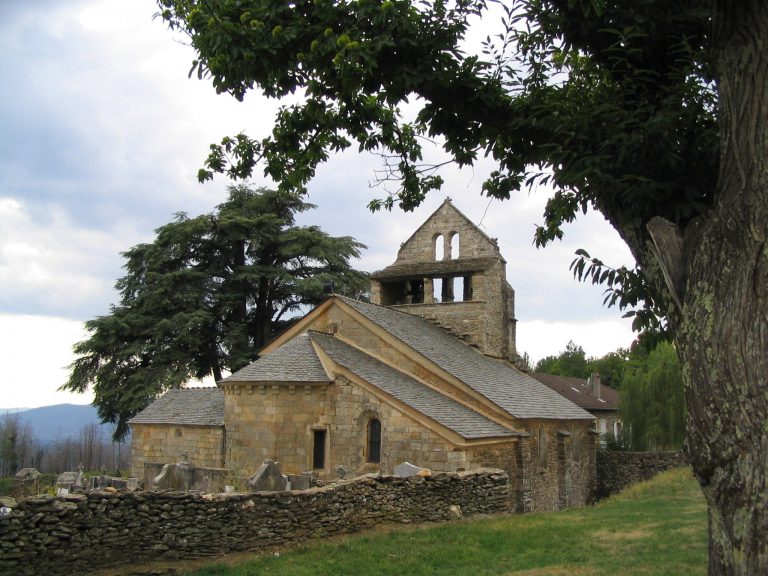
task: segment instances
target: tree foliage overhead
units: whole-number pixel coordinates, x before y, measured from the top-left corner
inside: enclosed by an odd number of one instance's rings
[[[62,388],[82,392],[92,387],[101,419],[118,424],[114,436],[119,439],[127,432],[127,421],[164,391],[183,386],[186,381],[211,376],[221,380],[223,370],[235,371],[257,358],[257,352],[300,306],[316,304],[324,297],[324,283],[333,282],[336,292],[356,297],[368,290],[367,276],[350,268],[350,259],[357,258],[363,245],[349,237],[331,237],[316,226],[296,226],[295,215],[314,207],[294,195],[264,189],[252,190],[243,185],[229,188],[229,199],[213,212],[192,218],[180,212],[172,222],[157,229],[154,242],[137,245],[124,253],[126,275],[116,282],[121,301],[106,314],[85,323],[91,336],[74,346],[78,358],[72,363],[70,379]]]
[[[396,193],[370,203],[374,207],[398,205],[408,211],[418,205],[428,191],[441,187],[442,177],[422,162],[422,137],[440,138],[448,155],[459,165],[473,164],[482,154],[495,159],[498,167],[483,184],[484,194],[503,199],[525,184],[539,181],[556,187],[535,238],[540,246],[562,236],[562,225],[590,206],[600,209],[628,243],[639,263],[638,269],[612,268],[582,252],[573,266],[576,274],[608,285],[607,303],[639,309],[638,328],[658,325],[667,310],[656,288],[640,272],[645,264],[641,244],[648,236],[645,226],[656,215],[683,226],[711,205],[717,172],[718,138],[715,95],[707,50],[709,2],[652,0],[626,3],[595,0],[522,0],[501,4],[479,0],[442,1],[372,0],[283,3],[277,0],[216,1],[160,0],[161,15],[171,26],[187,33],[198,55],[191,72],[210,77],[217,90],[240,98],[257,84],[268,96],[279,97],[299,91],[304,102],[280,109],[272,135],[258,142],[243,134],[224,138],[211,152],[199,176],[202,181],[221,171],[236,179],[249,176],[259,161],[283,189],[304,191],[317,166],[333,152],[353,146],[386,154],[389,177],[400,184]],[[472,17],[482,15],[491,3],[504,11],[500,36],[488,39],[483,54],[464,53],[461,45]],[[414,120],[405,118],[398,106],[415,99],[420,108]]]

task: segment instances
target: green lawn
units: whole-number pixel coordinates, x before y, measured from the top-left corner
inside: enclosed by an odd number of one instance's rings
[[[685,575],[706,574],[707,553],[706,506],[698,486],[687,470],[676,470],[661,475],[652,481],[637,485],[597,506],[555,513],[468,519],[447,524],[407,528],[398,527],[311,543],[304,547],[255,555],[249,560],[234,566],[214,564],[188,574],[192,576],[249,576],[278,574],[282,576],[435,575],[535,575],[540,576],[627,575]]]

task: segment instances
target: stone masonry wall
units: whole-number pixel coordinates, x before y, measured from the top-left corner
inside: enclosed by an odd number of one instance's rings
[[[435,260],[435,242],[438,235],[442,235],[445,248],[443,252],[444,259],[470,257],[499,256],[498,245],[486,236],[450,204],[444,203],[400,248],[397,259],[404,261],[422,261]],[[459,234],[459,254],[450,253],[451,238],[453,234]]]
[[[227,467],[244,476],[252,474],[265,459],[279,461],[285,474],[299,474],[312,469],[313,430],[326,430],[326,467],[313,471],[322,479],[335,478],[337,467],[342,466],[351,474],[378,471],[391,473],[396,465],[405,461],[438,472],[453,472],[461,468],[468,470],[491,466],[510,470],[500,462],[479,462],[444,438],[345,377],[339,375],[333,383],[309,386],[242,384],[225,387],[225,405],[227,412]],[[381,457],[379,463],[367,463],[367,425],[373,417],[381,422]],[[512,453],[514,440],[502,443],[502,448]]]
[[[404,461],[439,472],[455,472],[460,467],[468,470],[478,467],[467,461],[464,451],[458,449],[447,440],[401,411],[382,401],[373,394],[344,377],[338,377],[330,389],[330,408],[327,422],[329,430],[331,450],[330,458],[332,471],[339,465],[345,466],[347,470],[362,471],[367,467],[391,473],[396,465]],[[372,417],[381,421],[381,462],[377,464],[367,463],[367,426]]]
[[[422,317],[435,322],[455,335],[459,335],[468,343],[478,348],[482,348],[485,338],[485,334],[483,318],[485,313],[486,305],[484,301],[476,300],[464,302],[452,302],[433,304],[411,304],[390,306],[391,308]]]
[[[506,264],[501,256],[496,241],[489,238],[449,203],[445,202],[400,248],[396,263],[427,263],[437,260],[436,243],[444,245],[442,260],[457,260],[456,276],[461,277],[465,273],[471,276],[473,306],[453,306],[449,303],[434,303],[431,296],[433,286],[431,277],[423,276],[425,297],[424,303],[406,307],[405,311],[432,319],[480,348],[484,353],[495,357],[510,358],[515,356],[515,329],[511,321],[514,316],[514,293],[506,281]],[[461,260],[470,258],[495,258],[496,262],[481,272],[471,266],[462,273]],[[371,286],[372,303],[382,304],[380,280],[373,280]],[[458,236],[458,253],[451,251],[451,239]]]
[[[648,480],[660,472],[674,468],[688,466],[689,464],[686,456],[680,452],[623,452],[599,450],[597,454],[597,477],[596,498],[603,498],[616,493],[628,486],[641,481]]]
[[[144,478],[144,462],[174,463],[183,461],[193,463],[198,466],[216,468],[223,467],[224,426],[188,426],[133,424],[132,429],[131,460],[131,475],[138,478]]]
[[[464,514],[491,514],[508,510],[508,476],[497,469],[479,472],[405,478],[368,476],[335,485],[298,492],[207,495],[182,492],[98,492],[54,498],[40,497],[24,500],[8,515],[0,517],[0,573],[20,576],[85,574],[107,566],[163,559],[205,557],[238,550],[249,550],[300,543],[312,538],[352,532],[384,523],[440,522],[451,519],[450,505],[459,505]]]
[[[225,398],[226,446],[225,466],[242,476],[249,476],[255,472],[264,460],[269,459],[280,462],[284,473],[299,474],[312,468],[312,427],[321,427],[328,413],[328,383],[315,384],[274,384],[243,384],[227,385],[223,387]]]

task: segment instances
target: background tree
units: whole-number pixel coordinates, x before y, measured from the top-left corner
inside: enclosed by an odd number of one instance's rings
[[[175,29],[186,32],[198,55],[192,71],[210,78],[217,90],[241,98],[256,85],[272,98],[300,92],[305,99],[279,111],[271,137],[256,142],[242,134],[214,146],[200,176],[203,180],[220,171],[239,178],[248,176],[259,160],[284,189],[304,190],[318,163],[355,141],[361,149],[387,154],[390,179],[400,182],[398,191],[372,205],[411,209],[443,181],[422,159],[422,136],[439,138],[450,157],[460,165],[473,164],[482,153],[498,164],[483,186],[484,193],[504,199],[527,182],[548,183],[554,190],[535,238],[540,246],[562,236],[562,225],[590,206],[600,211],[628,244],[637,266],[614,269],[582,251],[574,265],[576,276],[607,284],[607,301],[636,315],[636,327],[658,326],[673,335],[687,383],[688,439],[693,467],[709,504],[711,574],[768,574],[768,500],[765,462],[768,454],[768,330],[768,98],[768,3],[761,0],[511,0],[501,3],[472,0],[411,2],[407,0],[201,2],[194,0],[159,0],[162,17]],[[502,8],[500,38],[487,40],[483,54],[470,54],[462,43],[472,16],[486,16],[488,5]],[[407,100],[419,107],[414,120],[404,118],[397,106]]]
[[[6,413],[0,423],[0,477],[14,476],[20,467],[19,448],[21,432],[21,426],[18,416]]]
[[[191,218],[180,212],[172,222],[157,229],[154,242],[138,245],[125,252],[127,274],[116,282],[121,302],[111,308],[110,314],[86,322],[90,336],[73,347],[78,357],[70,366],[71,374],[63,389],[82,392],[92,387],[101,421],[116,423],[114,439],[121,439],[127,431],[127,421],[166,389],[182,387],[189,379],[210,376],[221,380],[223,370],[235,371],[256,358],[259,350],[299,307],[318,303],[324,296],[324,283],[333,281],[336,292],[356,296],[367,290],[367,276],[350,268],[350,259],[358,257],[363,245],[348,237],[332,237],[315,226],[296,226],[295,214],[313,207],[295,195],[237,185],[230,188],[228,201],[218,206],[213,213]]]
[[[626,435],[632,450],[678,450],[684,441],[686,413],[682,372],[676,351],[670,343],[662,342],[649,354],[638,353],[625,371],[621,388],[620,413],[623,424],[622,433]]]
[[[601,377],[601,383],[616,389],[621,389],[623,372],[629,360],[629,351],[621,348],[600,358],[592,357],[587,358],[585,351],[581,346],[569,341],[565,349],[560,354],[547,356],[537,362],[534,371],[548,374],[587,379],[593,372],[598,372]]]
[[[583,348],[572,341],[568,341],[565,350],[556,356],[551,355],[541,359],[536,364],[535,371],[553,375],[566,376],[587,379],[592,371]]]

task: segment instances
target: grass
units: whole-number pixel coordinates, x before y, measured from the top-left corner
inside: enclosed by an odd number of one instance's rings
[[[255,554],[245,561],[239,556],[236,564],[219,562],[185,574],[189,576],[250,576],[278,574],[282,576],[404,575],[531,576],[656,575],[706,575],[707,555],[706,505],[696,482],[687,470],[675,470],[657,476],[654,480],[637,485],[593,507],[570,510],[556,513],[476,518],[442,525],[425,525],[411,528],[389,527],[361,534],[312,542],[301,548]]]
[[[0,496],[10,496],[14,488],[14,477],[0,477]]]

